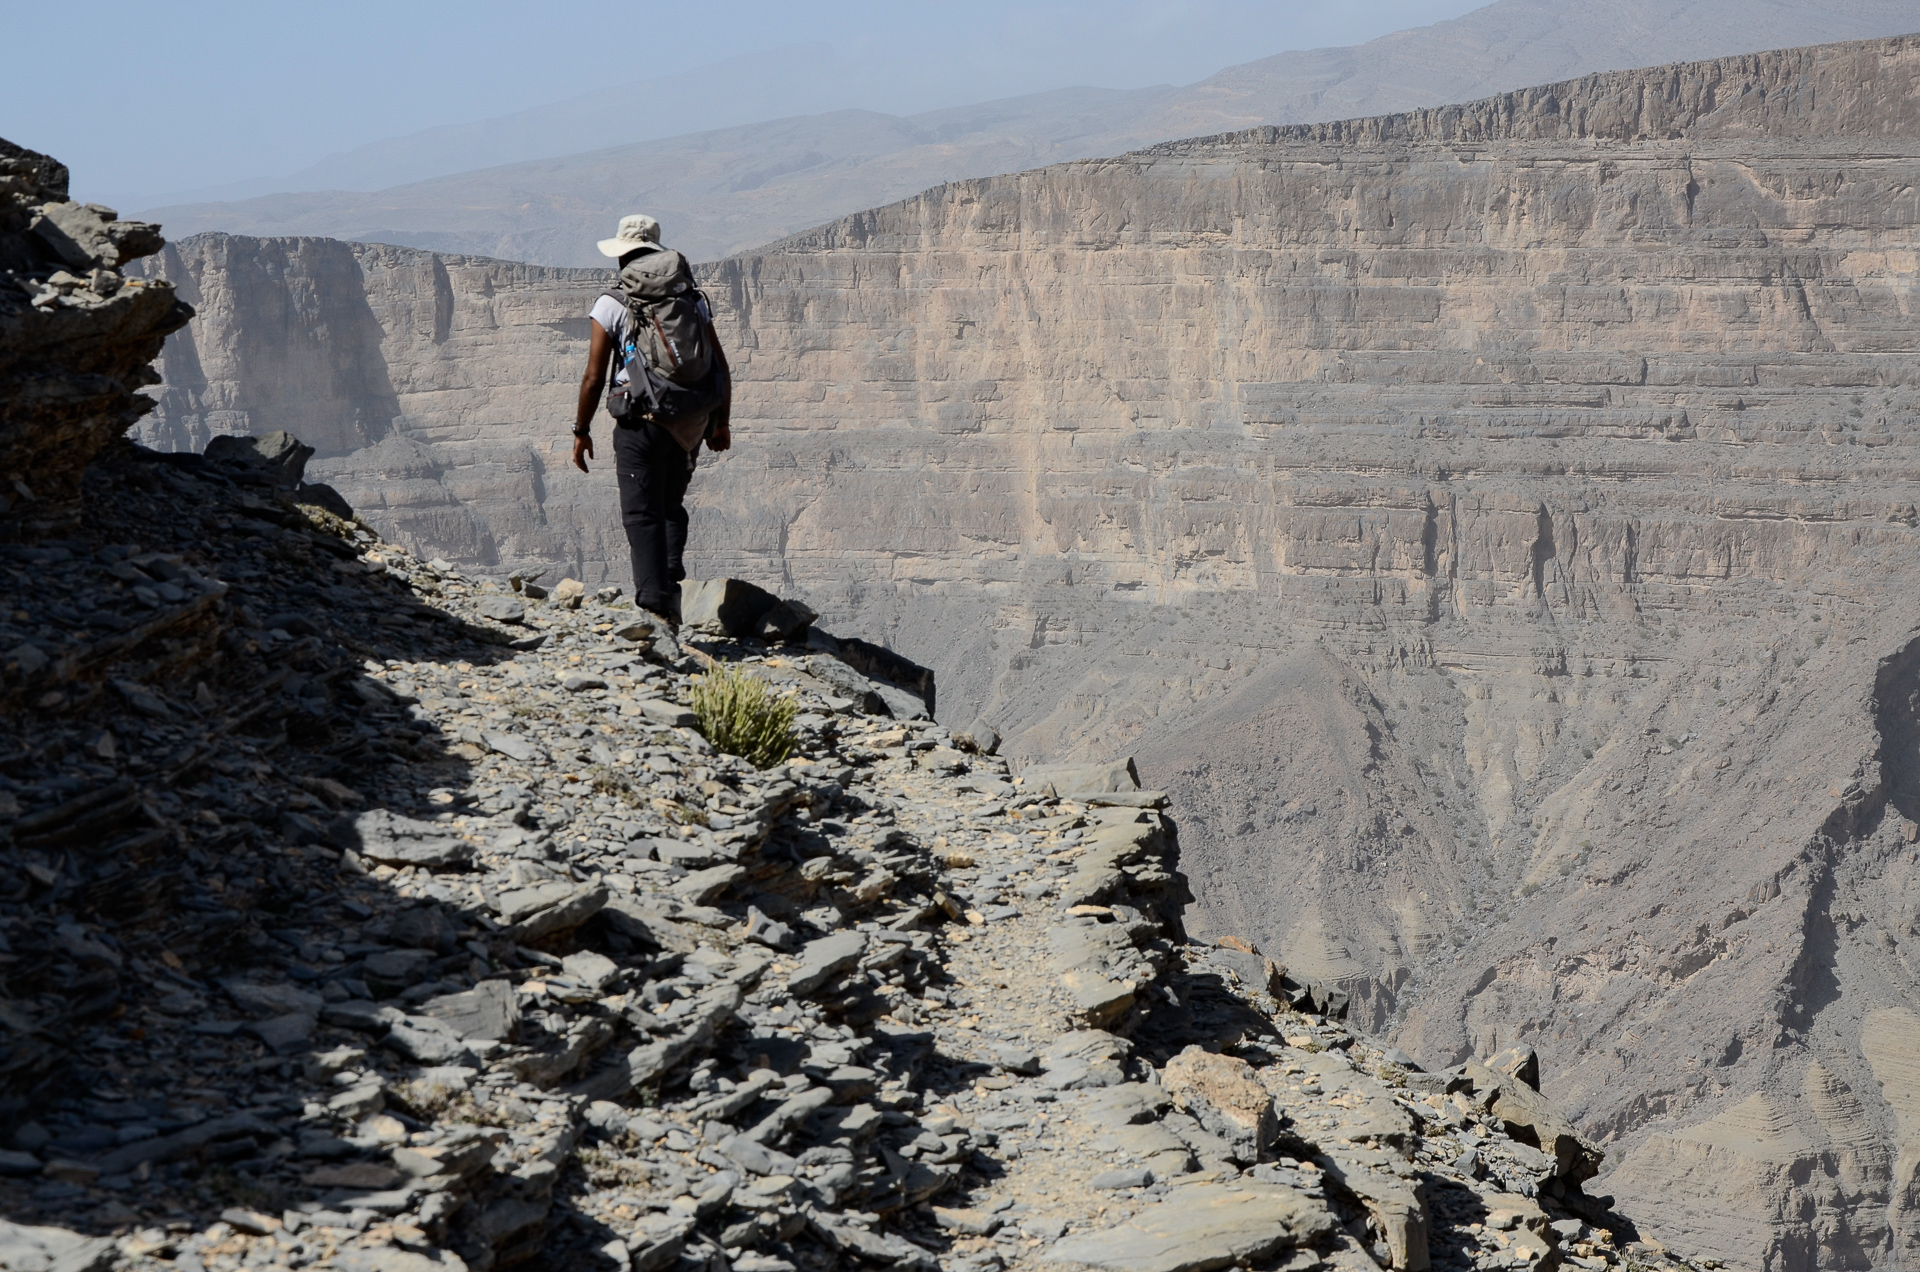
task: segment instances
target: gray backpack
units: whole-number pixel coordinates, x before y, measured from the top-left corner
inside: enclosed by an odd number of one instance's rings
[[[626,339],[618,354],[629,378],[625,385],[616,386],[609,394],[609,412],[618,420],[636,419],[670,425],[719,408],[729,396],[730,386],[709,325],[699,309],[704,296],[696,289],[686,258],[676,251],[664,249],[641,254],[620,270],[618,293],[609,293],[624,304],[630,317]]]

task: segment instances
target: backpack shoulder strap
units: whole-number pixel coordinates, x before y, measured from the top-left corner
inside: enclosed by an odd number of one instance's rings
[[[730,394],[731,371],[725,352],[711,317],[711,303],[705,293],[695,289],[698,302],[706,306],[706,316],[702,321],[715,358],[722,372],[728,377]]]

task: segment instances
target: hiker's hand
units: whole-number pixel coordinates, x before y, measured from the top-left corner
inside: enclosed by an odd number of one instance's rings
[[[730,449],[731,444],[730,427],[722,426],[710,436],[707,443],[708,449],[714,452],[723,452]]]
[[[574,441],[573,454],[573,463],[584,473],[589,472],[586,460],[594,457],[593,443],[590,436],[577,436]]]

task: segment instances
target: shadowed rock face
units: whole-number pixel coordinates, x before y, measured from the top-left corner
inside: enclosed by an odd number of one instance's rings
[[[160,248],[157,226],[120,221],[111,210],[69,201],[67,167],[54,159],[0,140],[0,479],[0,514],[33,515],[69,511],[84,467],[103,447],[122,436],[153,404],[136,390],[157,380],[150,366],[167,334],[182,326],[192,313],[177,302],[169,284],[125,279],[119,267]]]
[[[1898,39],[1611,75],[1405,117],[1228,136],[936,190],[716,266],[708,275],[740,379],[735,449],[695,480],[697,575],[736,574],[806,597],[837,630],[864,631],[938,670],[943,716],[988,715],[1023,760],[1136,753],[1143,782],[1176,793],[1202,932],[1238,931],[1306,976],[1348,987],[1360,1017],[1430,1064],[1526,1041],[1542,1053],[1546,1089],[1609,1146],[1609,1187],[1665,1236],[1747,1267],[1902,1266],[1920,1244],[1920,1031],[1911,917],[1920,907],[1920,607],[1914,603],[1915,286],[1920,285],[1920,39]],[[351,256],[366,313],[352,347],[308,323],[318,366],[384,366],[398,422],[360,444],[346,422],[369,401],[340,378],[320,386],[335,431],[310,470],[419,548],[488,564],[563,563],[590,583],[621,571],[609,473],[567,474],[562,446],[596,275],[301,240],[193,240],[163,266],[200,278],[199,391],[174,377],[147,436],[164,445],[219,426],[289,427],[243,336],[286,345],[252,317],[320,285],[319,255]],[[219,274],[235,299],[220,341],[204,280]]]

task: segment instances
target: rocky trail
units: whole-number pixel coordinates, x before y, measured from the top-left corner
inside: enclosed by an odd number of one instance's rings
[[[1656,1255],[1578,1187],[1598,1158],[1524,1080],[1478,1066],[1433,1075],[1347,1031],[1336,999],[1248,949],[1186,942],[1176,831],[1163,794],[1137,790],[1129,764],[1007,771],[989,731],[958,736],[922,717],[910,688],[867,679],[803,621],[792,642],[657,632],[611,590],[487,582],[414,557],[293,490],[300,449],[284,437],[209,459],[115,450],[86,476],[87,519],[64,535],[8,545],[11,741],[0,768],[10,894],[3,907],[7,1118],[1,1259],[10,1268],[461,1267],[795,1268],[1092,1266],[1096,1268],[1598,1266]],[[743,667],[800,697],[799,754],[764,773],[709,746],[685,701],[716,662]],[[738,628],[771,621],[720,603],[751,590],[722,584],[708,608]]]
[[[307,449],[284,433],[163,455],[124,442],[160,338],[185,320],[168,284],[125,279],[118,267],[158,247],[157,231],[66,200],[63,167],[0,144],[0,456],[15,474],[1,514],[0,743],[0,1267],[26,1272],[307,1267],[396,1272],[516,1267],[755,1272],[855,1267],[1201,1269],[1680,1266],[1582,1188],[1600,1156],[1538,1091],[1537,1061],[1524,1049],[1432,1074],[1348,1029],[1340,994],[1295,980],[1245,941],[1190,942],[1173,811],[1122,763],[1007,770],[991,730],[934,724],[930,675],[880,648],[820,632],[806,607],[725,579],[689,589],[687,632],[660,631],[612,588],[477,578],[384,541],[330,490],[302,482]],[[690,705],[701,678],[758,675],[796,703],[796,748],[766,770],[713,748]]]

